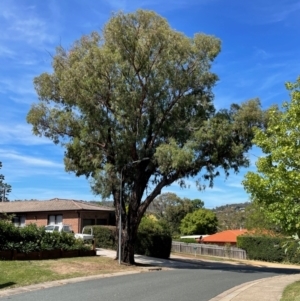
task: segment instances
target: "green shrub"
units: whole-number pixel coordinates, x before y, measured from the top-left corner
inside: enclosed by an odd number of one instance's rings
[[[135,253],[148,256],[160,258],[169,258],[171,250],[172,242],[171,234],[168,230],[164,225],[159,223],[159,222],[145,216],[142,220],[138,230],[137,241],[135,247]]]
[[[190,243],[197,243],[197,241],[193,238],[180,238],[178,239],[175,240],[179,242]]]
[[[60,233],[56,232],[50,233],[45,232],[44,227],[39,227],[35,224],[31,224],[21,228],[15,227],[12,223],[8,221],[0,220],[0,250],[14,250],[18,252],[27,253],[37,251],[60,249],[61,250],[83,250],[87,249],[83,241],[75,239],[74,235],[69,233]]]
[[[161,223],[150,218],[144,217],[139,227],[138,231],[137,240],[135,246],[135,253],[137,254],[161,258],[169,258],[171,250],[171,245],[172,239],[170,234],[165,225]],[[84,233],[90,233],[90,230],[92,227],[95,240],[95,244],[97,248],[104,248],[116,250],[118,245],[116,233],[116,227],[110,226],[89,226],[84,228]]]
[[[280,262],[287,261],[289,256],[292,257],[292,252],[288,256],[285,252],[283,245],[286,241],[286,238],[280,237],[264,236],[246,235],[242,235],[237,237],[237,246],[245,250],[247,254],[248,259],[265,261],[272,262]]]
[[[116,227],[112,226],[89,226],[84,228],[84,233],[89,235],[91,227],[93,229],[93,233],[95,241],[95,246],[98,248],[103,248],[108,249],[117,250],[117,247],[118,243],[116,240]]]

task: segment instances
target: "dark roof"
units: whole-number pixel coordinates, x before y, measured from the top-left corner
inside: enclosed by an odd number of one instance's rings
[[[71,211],[75,210],[94,211],[114,211],[114,208],[110,207],[93,205],[88,203],[89,202],[81,201],[55,198],[50,200],[44,201],[18,201],[4,202],[0,202],[0,213],[9,213],[30,212],[34,212],[55,211]]]

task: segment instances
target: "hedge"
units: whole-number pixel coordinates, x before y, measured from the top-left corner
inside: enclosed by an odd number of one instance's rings
[[[66,251],[71,250],[83,250],[88,249],[82,240],[77,240],[73,234],[65,233],[61,233],[55,232],[51,233],[45,232],[44,227],[39,227],[35,224],[31,224],[24,227],[19,228],[14,226],[10,221],[0,220],[0,251],[14,251],[22,253],[26,253],[39,251],[54,250],[58,249]]]
[[[143,255],[160,258],[169,258],[171,250],[172,240],[170,233],[158,222],[144,216],[138,230],[137,240],[135,246],[135,254]],[[95,244],[97,248],[106,248],[116,250],[118,244],[116,232],[116,227],[106,226],[90,226],[85,228],[85,232],[89,234],[92,227],[95,240]]]
[[[137,254],[166,259],[170,256],[172,244],[172,238],[170,232],[166,226],[166,225],[158,221],[150,216],[144,216],[139,226],[138,230],[137,241],[135,247],[135,251]]]
[[[108,249],[117,250],[117,246],[118,242],[116,240],[116,227],[112,226],[100,226],[97,225],[93,226],[85,226],[84,229],[84,234],[88,234],[92,232],[90,230],[92,227],[95,242],[95,246],[98,248],[103,248]]]
[[[260,235],[261,236],[251,235],[242,235],[237,237],[237,246],[245,250],[247,254],[247,258],[253,260],[258,260],[272,262],[281,262],[300,263],[300,254],[299,245],[296,241],[283,237],[276,237]]]

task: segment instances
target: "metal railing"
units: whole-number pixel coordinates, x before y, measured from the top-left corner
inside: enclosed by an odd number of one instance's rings
[[[172,244],[172,252],[180,253],[184,253],[196,255],[203,255],[223,257],[227,258],[240,259],[245,259],[247,258],[245,250],[236,247],[230,246],[222,246],[202,244],[192,243],[186,243],[173,241]]]

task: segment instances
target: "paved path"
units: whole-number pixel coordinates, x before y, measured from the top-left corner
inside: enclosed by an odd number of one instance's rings
[[[90,295],[87,300],[99,300],[99,290],[101,293],[101,300],[134,300],[156,300],[160,299],[169,300],[181,300],[189,295],[197,300],[210,301],[222,301],[275,300],[280,300],[283,289],[289,284],[300,279],[300,266],[288,266],[253,262],[253,266],[248,266],[244,263],[207,261],[182,257],[178,255],[172,255],[171,260],[165,260],[136,255],[137,262],[149,265],[144,271],[169,270],[166,274],[147,273],[142,276],[133,274],[142,272],[123,272],[106,275],[92,276],[56,281],[14,289],[0,289],[0,300],[56,300],[80,300],[87,292],[94,291],[96,296]],[[115,257],[115,252],[107,250],[100,250],[97,255]],[[110,279],[104,279],[113,276],[120,276],[127,275],[126,282],[123,277],[114,277]],[[131,285],[136,285],[140,282],[140,287],[136,291]],[[70,294],[70,290],[76,291],[76,295]],[[131,291],[135,291],[135,296],[131,295]],[[171,289],[166,291],[166,286]],[[114,293],[113,297],[110,288]]]

